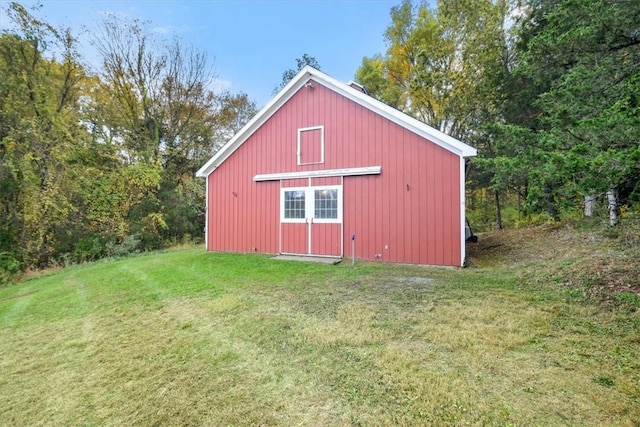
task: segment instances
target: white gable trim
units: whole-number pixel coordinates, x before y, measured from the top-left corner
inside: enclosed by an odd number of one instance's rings
[[[332,177],[341,176],[377,175],[381,173],[381,166],[373,166],[369,167],[319,170],[296,172],[265,174],[254,175],[253,182],[265,181],[269,181],[289,179],[306,178]]]
[[[205,177],[211,173],[234,152],[287,101],[303,86],[312,79],[318,83],[340,94],[373,112],[378,114],[422,137],[461,157],[468,157],[477,155],[476,149],[397,110],[345,84],[307,65],[269,102],[207,162],[197,171],[196,176]]]

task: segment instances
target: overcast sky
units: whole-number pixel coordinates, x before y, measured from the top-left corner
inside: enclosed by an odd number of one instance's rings
[[[295,59],[307,53],[317,59],[323,71],[342,81],[352,80],[363,57],[382,52],[386,49],[383,34],[390,22],[390,9],[401,1],[375,0],[253,1],[160,1],[42,0],[42,10],[37,15],[55,26],[69,26],[77,34],[82,33],[84,27],[93,27],[109,11],[125,18],[150,21],[152,29],[161,34],[175,34],[185,42],[207,52],[217,72],[219,86],[232,92],[245,92],[261,107],[271,98],[273,89],[281,81],[282,73],[289,68],[295,68]],[[85,36],[80,35],[83,57],[96,64],[96,58]],[[7,29],[9,24],[5,14],[0,12],[0,29]],[[0,0],[0,8],[4,10],[8,4],[8,0]],[[20,1],[25,6],[35,5],[35,1]]]

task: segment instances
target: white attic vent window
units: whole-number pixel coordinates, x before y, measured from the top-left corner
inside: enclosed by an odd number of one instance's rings
[[[324,126],[315,126],[313,127],[299,128],[297,132],[297,164],[300,165],[319,164],[324,163]]]

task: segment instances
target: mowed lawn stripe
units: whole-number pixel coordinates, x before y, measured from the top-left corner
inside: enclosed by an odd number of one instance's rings
[[[533,287],[516,279],[507,269],[445,269],[365,263],[332,266],[276,261],[262,255],[212,254],[198,248],[150,254],[75,267],[0,290],[0,421],[2,425],[326,425],[632,425],[640,417],[638,343],[640,328],[637,314],[605,310],[589,303],[572,300],[556,287]]]

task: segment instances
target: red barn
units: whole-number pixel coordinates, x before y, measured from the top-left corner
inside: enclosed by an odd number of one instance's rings
[[[475,149],[363,93],[356,84],[346,84],[310,67],[305,67],[245,126],[196,173],[206,179],[206,248],[211,251],[254,252],[343,257],[404,263],[461,266],[465,259],[465,157],[477,155]]]

